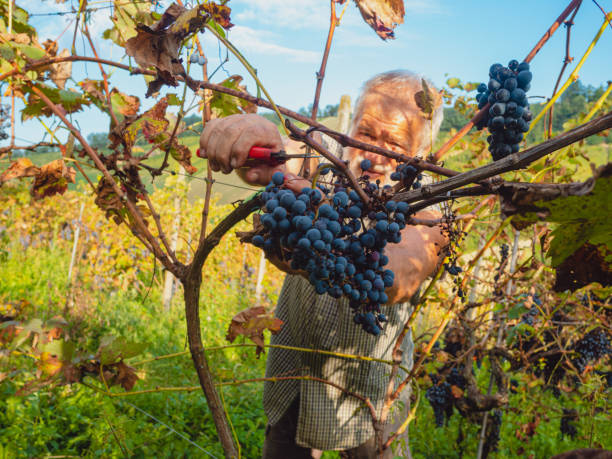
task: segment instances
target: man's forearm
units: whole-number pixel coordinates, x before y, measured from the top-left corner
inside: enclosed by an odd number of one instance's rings
[[[443,256],[444,248],[448,242],[441,227],[409,226],[402,231],[402,241],[398,244],[389,244],[386,249],[389,260],[388,268],[394,272],[395,276],[393,286],[388,288],[386,292],[389,298],[388,304],[402,303],[409,301],[424,280],[436,270]],[[415,218],[434,219],[439,218],[439,213],[430,211],[416,213]]]

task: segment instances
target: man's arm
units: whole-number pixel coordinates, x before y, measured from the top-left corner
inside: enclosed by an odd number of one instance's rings
[[[443,257],[443,250],[449,242],[439,226],[434,227],[409,225],[402,232],[402,241],[397,244],[389,244],[384,248],[390,262],[386,267],[395,273],[393,286],[385,290],[389,298],[388,304],[403,303],[409,301],[424,280],[436,270]],[[415,218],[434,219],[441,217],[439,213],[431,211],[423,211],[415,214]]]

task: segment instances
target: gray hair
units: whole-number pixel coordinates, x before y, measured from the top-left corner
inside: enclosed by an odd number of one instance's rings
[[[354,109],[353,121],[357,120],[361,116],[363,109],[363,103],[365,96],[381,86],[386,86],[397,89],[406,88],[421,88],[422,84],[421,80],[424,80],[431,89],[436,90],[431,80],[407,70],[393,70],[378,74],[368,80],[364,83]],[[416,153],[418,155],[423,155],[430,146],[430,143],[437,137],[443,118],[443,105],[441,102],[434,110],[431,125],[423,129],[419,143],[420,147]]]

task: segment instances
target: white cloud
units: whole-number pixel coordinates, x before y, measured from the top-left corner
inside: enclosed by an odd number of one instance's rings
[[[236,0],[232,2],[233,14],[233,21],[237,24],[256,23],[265,24],[294,29],[313,28],[327,28],[329,24],[330,7],[328,2],[320,0]]]
[[[313,63],[320,61],[320,53],[314,51],[292,48],[273,43],[277,39],[276,35],[268,31],[262,30],[256,30],[248,27],[236,25],[231,30],[228,37],[232,43],[242,52],[250,54],[260,54],[286,58],[292,62],[307,63]],[[207,33],[205,36],[205,42],[216,47],[217,42],[213,35]]]
[[[327,29],[329,26],[330,6],[328,1],[320,0],[234,0],[232,4],[233,12],[233,19],[236,24],[256,23],[272,25],[278,27],[296,29],[312,28],[319,29]],[[426,14],[438,14],[443,12],[437,0],[403,0],[408,21],[411,15]],[[344,25],[355,25],[361,21],[359,14],[355,15],[353,10],[357,11],[355,4],[349,0],[348,11],[343,21]],[[336,10],[339,15],[345,5],[337,5]]]

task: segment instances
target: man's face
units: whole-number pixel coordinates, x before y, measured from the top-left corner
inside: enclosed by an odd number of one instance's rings
[[[414,99],[412,92],[408,90],[399,98],[384,94],[384,87],[364,95],[361,115],[355,121],[352,131],[352,136],[361,141],[388,149],[407,156],[414,156],[420,147],[423,130],[428,128],[424,120],[413,101]],[[395,170],[397,162],[384,156],[354,148],[347,148],[347,155],[351,171],[357,176],[361,175],[360,163],[364,158],[372,161],[372,167],[367,173],[374,182],[379,178],[382,184],[390,183],[389,175]]]

